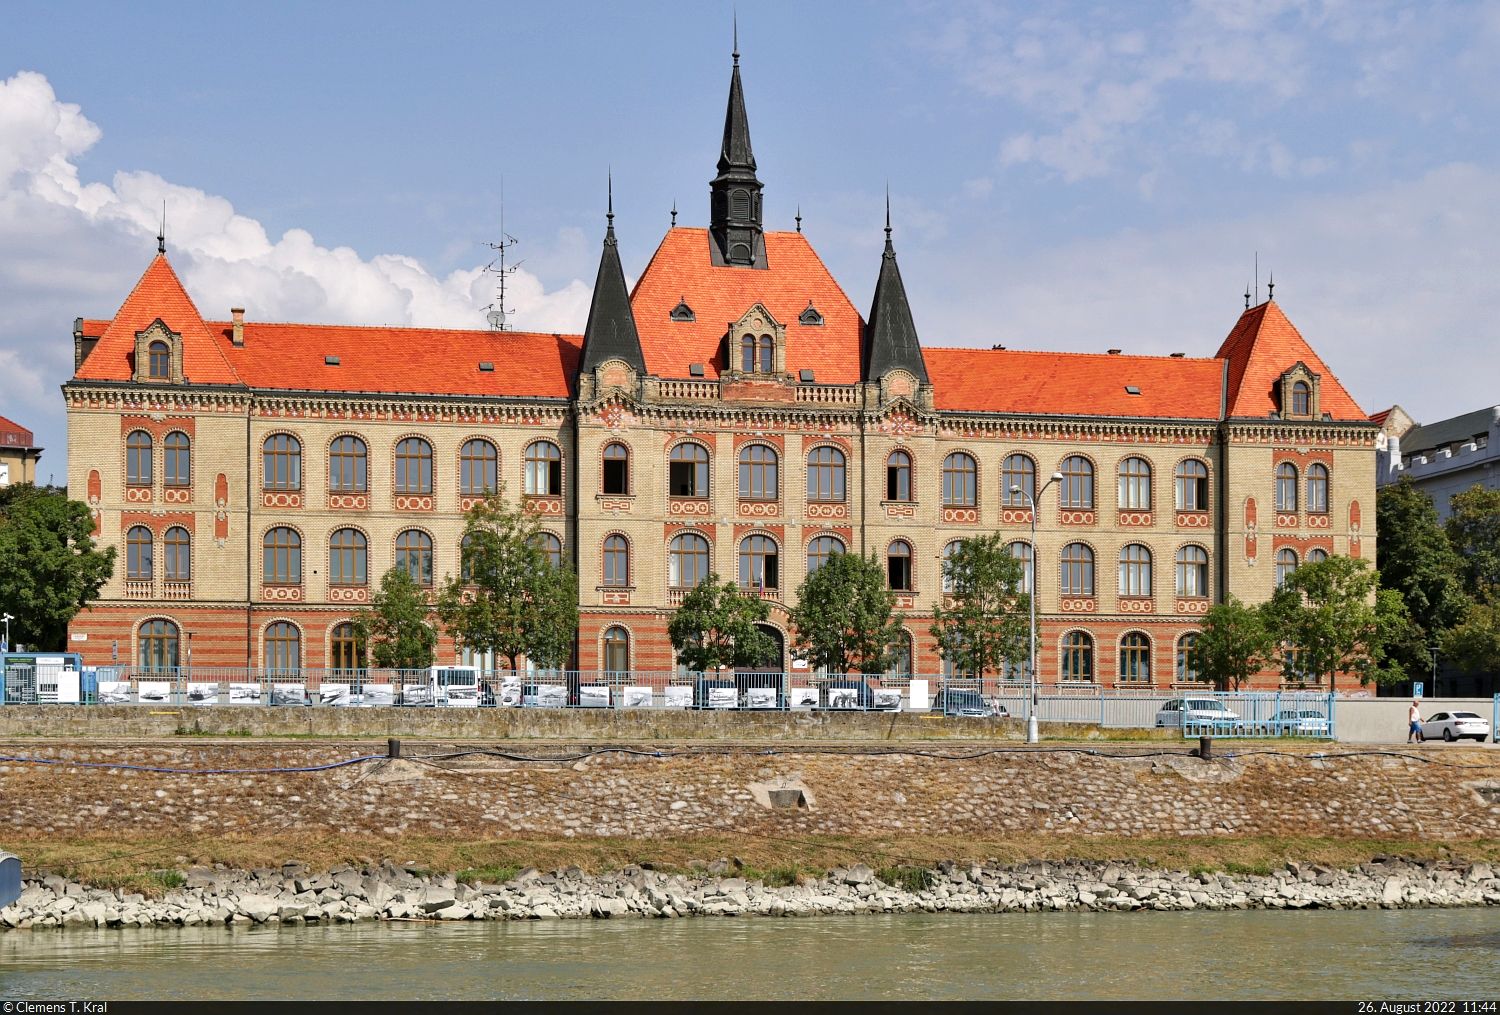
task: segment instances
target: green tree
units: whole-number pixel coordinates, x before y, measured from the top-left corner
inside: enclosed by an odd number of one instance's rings
[[[1463,562],[1466,591],[1476,600],[1484,598],[1488,590],[1500,589],[1500,490],[1489,490],[1477,485],[1452,497],[1450,502],[1451,513],[1446,525],[1449,541]]]
[[[406,569],[396,566],[385,572],[369,609],[359,611],[352,619],[358,644],[368,647],[378,668],[423,669],[432,666],[438,635],[427,619],[430,609],[427,595]]]
[[[998,671],[1007,663],[1018,666],[1029,659],[1029,596],[1025,591],[1025,572],[1022,562],[1013,555],[1000,534],[965,538],[943,564],[945,597],[951,598],[951,605],[938,604],[934,610],[934,622],[930,629],[943,658],[957,671],[981,675],[988,670]]]
[[[1384,645],[1404,616],[1399,594],[1387,589],[1382,597],[1376,595],[1380,575],[1364,559],[1338,556],[1300,565],[1264,607],[1268,629],[1283,648],[1281,657],[1284,679],[1298,682],[1327,675],[1333,691],[1338,673],[1354,674],[1363,685],[1371,682],[1388,683],[1405,677],[1399,663],[1386,657]]]
[[[511,670],[519,669],[523,657],[546,669],[565,666],[572,651],[578,623],[578,578],[566,561],[554,567],[540,541],[540,519],[533,513],[511,505],[497,492],[474,506],[467,513],[460,575],[446,575],[435,607],[444,624],[460,644],[477,652],[491,652],[507,661]]]
[[[1398,592],[1409,612],[1411,623],[1395,626],[1385,644],[1385,653],[1409,672],[1423,672],[1429,663],[1428,645],[1438,642],[1445,631],[1462,621],[1470,602],[1464,588],[1465,561],[1454,549],[1444,529],[1430,495],[1415,485],[1410,475],[1403,475],[1397,483],[1383,488],[1377,494],[1377,559],[1381,588]]]
[[[1473,604],[1463,621],[1443,633],[1439,643],[1442,653],[1467,672],[1492,672],[1500,668],[1500,594],[1489,590],[1481,600]]]
[[[803,650],[810,665],[838,675],[854,671],[866,674],[883,673],[893,661],[892,647],[901,634],[902,617],[892,615],[896,595],[886,587],[886,572],[873,552],[868,559],[852,553],[835,553],[802,583],[791,619],[796,632],[796,645]]]
[[[92,536],[94,525],[89,506],[67,498],[66,489],[19,484],[0,489],[0,609],[14,617],[10,624],[12,643],[34,645],[48,652],[65,649],[67,626],[80,610],[88,608],[113,573],[116,555],[115,547],[98,550]]]
[[[769,604],[758,596],[744,596],[733,581],[721,581],[715,572],[684,596],[682,604],[669,622],[668,632],[679,661],[692,672],[710,673],[722,668],[759,665],[775,651],[775,642],[755,625],[769,618]]]
[[[1223,602],[1215,605],[1206,614],[1195,647],[1201,671],[1223,689],[1237,689],[1268,664],[1275,639],[1267,628],[1261,609],[1244,604],[1231,594]]]

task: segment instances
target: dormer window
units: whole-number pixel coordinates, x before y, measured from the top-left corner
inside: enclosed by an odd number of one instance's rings
[[[1279,418],[1287,420],[1317,420],[1322,418],[1319,387],[1320,375],[1313,372],[1302,362],[1298,362],[1282,375],[1277,385],[1279,397]]]
[[[136,382],[170,383],[179,384],[185,382],[182,365],[182,344],[180,335],[172,332],[159,318],[144,330],[136,333],[133,378]]]
[[[770,335],[757,336],[746,333],[741,340],[742,362],[742,373],[773,373],[774,341]]]
[[[1309,385],[1303,381],[1296,381],[1292,387],[1292,414],[1297,415],[1310,415],[1310,402],[1311,390]]]
[[[672,322],[694,322],[696,319],[695,314],[691,307],[685,303],[685,296],[670,312],[669,317]]]
[[[737,321],[731,323],[725,341],[726,358],[733,369],[732,373],[740,375],[755,375],[759,378],[785,375],[785,326],[777,322],[761,304],[756,303]]]
[[[810,299],[808,306],[799,316],[799,323],[805,326],[823,326],[825,322],[823,316],[814,306]]]
[[[170,348],[165,342],[156,341],[149,344],[149,371],[148,376],[155,379],[170,379],[171,374],[170,363]]]

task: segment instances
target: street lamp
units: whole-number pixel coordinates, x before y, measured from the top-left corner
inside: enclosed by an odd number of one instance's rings
[[[9,631],[9,622],[15,618],[7,613],[3,613],[3,621],[5,629],[4,650],[8,652],[10,644]]]
[[[1038,700],[1037,673],[1036,604],[1039,582],[1039,559],[1035,541],[1037,510],[1037,499],[1026,493],[1020,485],[1012,485],[1011,494],[1018,494],[1029,502],[1031,510],[1031,538],[1030,542],[1031,588],[1029,599],[1030,613],[1030,702],[1027,731],[1027,742],[1032,745],[1039,742],[1038,721],[1036,711]],[[1052,484],[1063,480],[1063,473],[1055,472],[1036,494],[1040,496]]]

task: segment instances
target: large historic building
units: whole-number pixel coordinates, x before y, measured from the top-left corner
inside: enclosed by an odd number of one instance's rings
[[[497,484],[541,513],[553,553],[579,571],[582,615],[574,663],[583,670],[672,670],[666,621],[686,589],[713,571],[770,600],[784,667],[793,662],[787,611],[806,572],[837,551],[879,555],[907,619],[909,672],[942,671],[928,628],[947,548],[970,534],[1002,531],[1027,559],[1034,497],[1042,679],[1162,686],[1193,674],[1184,652],[1204,611],[1230,591],[1249,603],[1268,598],[1280,573],[1320,554],[1373,555],[1375,427],[1273,301],[1247,308],[1213,357],[1160,357],[924,347],[908,305],[888,227],[871,310],[863,318],[800,232],[767,232],[736,57],[708,228],[673,227],[628,292],[610,217],[586,330],[580,335],[260,323],[233,309],[228,321],[204,319],[161,251],[113,318],[75,322],[75,375],[64,387],[70,426],[69,487],[92,505],[101,539],[118,547],[121,561],[100,602],[73,622],[71,646],[91,662],[265,667],[350,665],[353,647],[347,621],[393,564],[432,584],[458,568],[465,509]],[[463,650],[445,640],[443,658],[458,661]]]

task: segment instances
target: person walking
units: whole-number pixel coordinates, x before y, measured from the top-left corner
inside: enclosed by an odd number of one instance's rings
[[[1409,722],[1408,743],[1412,742],[1414,736],[1417,743],[1423,742],[1424,738],[1421,726],[1421,720],[1419,704],[1414,700],[1409,710]]]

